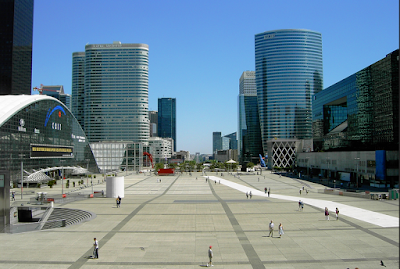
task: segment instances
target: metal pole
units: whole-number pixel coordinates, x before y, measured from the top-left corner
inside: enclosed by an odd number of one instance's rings
[[[23,198],[23,162],[21,159],[21,201]]]
[[[64,175],[63,164],[62,167],[62,194],[64,194],[63,187],[63,183]]]

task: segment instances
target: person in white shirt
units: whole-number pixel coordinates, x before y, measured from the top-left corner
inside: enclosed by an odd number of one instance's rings
[[[93,243],[94,248],[93,255],[94,253],[93,257],[94,259],[98,259],[99,255],[98,254],[98,246],[99,248],[98,242],[96,238],[94,238],[94,245]]]
[[[273,221],[271,220],[270,224],[269,225],[269,237],[273,237],[274,225]]]

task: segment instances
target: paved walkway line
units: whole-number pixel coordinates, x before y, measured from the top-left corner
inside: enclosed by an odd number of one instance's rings
[[[168,192],[171,187],[177,180],[180,176],[178,175],[173,181],[165,190],[163,193],[148,200],[144,202],[137,207],[110,231],[102,237],[99,241],[99,252],[103,246],[118,232],[120,231],[122,227],[128,223],[144,206],[156,199],[164,195]],[[87,256],[88,257],[93,254],[93,247],[92,247],[83,255],[70,266],[69,269],[78,269],[85,265],[85,264],[88,260]],[[145,179],[139,182],[142,182],[147,179],[146,177],[146,179]],[[101,254],[100,252],[99,257]]]
[[[304,203],[318,208],[325,209],[326,206],[332,214],[331,217],[333,220],[335,217],[334,213],[337,206],[340,212],[339,216],[344,215],[353,218],[382,227],[388,228],[389,227],[399,227],[399,218],[355,207],[331,201],[327,200],[323,200],[303,197],[290,196],[274,194],[270,194],[270,198],[292,201],[298,203],[299,200],[303,201]],[[244,193],[252,191],[252,195],[267,197],[269,196],[262,191],[252,188],[224,179],[214,176],[208,176],[209,179],[215,181]]]
[[[265,269],[265,267],[262,262],[257,253],[254,249],[252,245],[247,237],[246,233],[244,232],[239,223],[230,209],[227,203],[218,196],[215,191],[211,183],[211,181],[208,181],[211,190],[213,194],[221,204],[229,220],[244,251],[253,269]]]

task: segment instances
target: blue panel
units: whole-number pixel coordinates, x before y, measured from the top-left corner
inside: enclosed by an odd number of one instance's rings
[[[382,180],[386,180],[386,151],[384,150],[378,150],[376,151],[375,151],[376,169],[376,175],[375,173],[376,179]]]

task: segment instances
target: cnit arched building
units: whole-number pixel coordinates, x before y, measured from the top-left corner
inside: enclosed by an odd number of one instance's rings
[[[41,169],[56,167],[76,167],[89,168],[90,172],[97,173],[99,170],[85,134],[77,120],[64,104],[58,100],[52,97],[44,95],[6,95],[0,97],[0,170],[9,171],[11,182],[20,182],[22,165],[24,173],[24,179]]]

